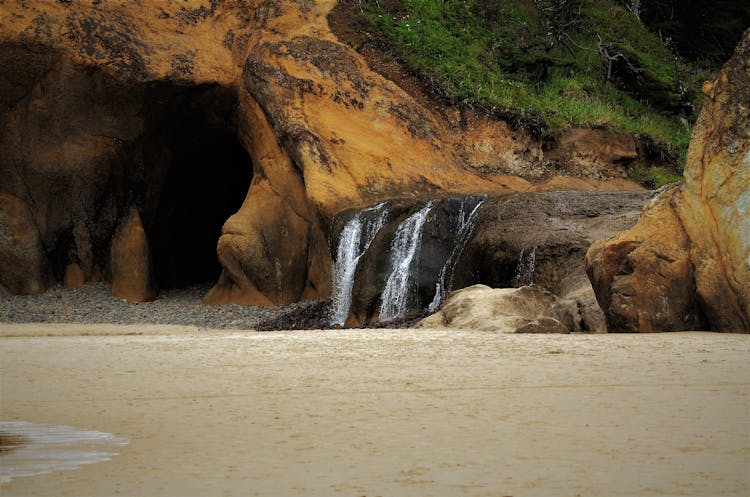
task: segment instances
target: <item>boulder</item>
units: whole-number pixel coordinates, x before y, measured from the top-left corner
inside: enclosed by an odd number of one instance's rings
[[[466,329],[482,331],[506,333],[569,333],[573,328],[571,315],[564,309],[556,305],[559,301],[553,294],[536,285],[513,288],[491,288],[485,285],[474,285],[451,293],[447,300],[438,312],[420,321],[417,327],[422,328],[453,329]]]
[[[636,226],[606,242],[598,241],[591,246],[586,255],[587,269],[610,332],[669,331],[704,329],[705,323],[696,299],[693,269],[688,252],[683,248],[689,245],[689,240],[673,207],[674,195],[679,189],[672,187],[665,190],[649,203]]]
[[[750,333],[750,104],[750,29],[743,36],[733,58],[726,64],[717,78],[704,86],[705,100],[693,132],[683,184],[663,191],[646,209],[635,227],[608,240],[595,243],[587,253],[587,271],[607,320],[609,331],[635,331],[644,332],[701,329]]]

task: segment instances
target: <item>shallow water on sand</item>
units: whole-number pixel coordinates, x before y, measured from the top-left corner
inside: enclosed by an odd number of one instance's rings
[[[77,469],[84,465],[107,461],[117,455],[116,449],[127,444],[127,440],[108,433],[88,430],[82,430],[67,426],[46,425],[17,421],[0,421],[0,437],[3,441],[0,447],[0,483],[6,483],[17,477],[35,476],[56,471]]]

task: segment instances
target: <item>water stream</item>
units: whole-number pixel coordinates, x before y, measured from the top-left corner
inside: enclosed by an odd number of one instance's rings
[[[458,226],[458,233],[450,255],[441,269],[436,286],[435,294],[432,301],[428,307],[428,311],[432,313],[436,312],[443,301],[446,298],[452,287],[454,270],[467,243],[473,232],[477,215],[484,199],[466,199],[462,200],[459,213]],[[469,212],[471,202],[477,202]]]
[[[345,226],[340,235],[333,272],[333,300],[331,318],[331,325],[343,325],[348,317],[352,299],[352,291],[357,267],[361,258],[368,248],[377,234],[387,222],[389,212],[385,203],[381,203],[375,206],[365,209],[356,214]]]
[[[473,233],[476,219],[484,198],[480,196],[466,196],[429,201],[411,215],[404,214],[404,203],[381,203],[358,212],[344,225],[339,238],[333,272],[333,299],[329,323],[335,326],[345,325],[350,313],[356,287],[364,296],[364,307],[357,312],[371,314],[379,305],[378,317],[381,322],[388,322],[404,317],[409,311],[426,308],[431,312],[435,312],[451,290],[455,270],[465,247]],[[383,266],[381,254],[374,253],[374,247],[383,252],[389,245],[387,262],[379,274],[372,269]],[[378,233],[391,222],[395,224],[388,232],[393,234],[390,240],[378,238]],[[369,280],[355,285],[358,271]],[[364,273],[357,268],[362,265],[369,267]],[[383,282],[382,289],[373,287]]]
[[[532,249],[528,251],[522,249],[519,256],[519,261],[517,266],[515,275],[512,281],[513,287],[518,287],[534,284],[534,275],[536,263],[536,257],[537,247],[535,244]]]
[[[381,296],[382,301],[379,314],[380,322],[386,322],[401,317],[408,308],[411,291],[415,284],[412,266],[419,249],[422,231],[428,214],[435,203],[431,200],[427,205],[400,224],[396,231],[390,248],[389,265],[392,269],[387,280]]]

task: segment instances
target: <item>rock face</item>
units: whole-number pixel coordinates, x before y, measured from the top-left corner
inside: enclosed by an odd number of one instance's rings
[[[2,277],[2,282],[6,289],[16,294],[34,294],[42,292],[46,285],[44,266],[45,261],[39,234],[28,206],[21,200],[11,195],[4,193],[0,193],[0,252],[3,256],[0,260],[0,273]]]
[[[383,207],[385,216],[383,226],[379,229],[366,250],[357,259],[357,265],[352,287],[351,305],[346,323],[349,327],[382,322],[396,323],[402,319],[412,319],[415,315],[422,316],[435,298],[439,284],[442,292],[450,282],[455,264],[472,232],[475,209],[480,209],[483,198],[476,196],[462,196],[431,200],[432,201],[405,199],[388,202]],[[400,301],[391,300],[392,306],[382,304],[397,295],[401,297]],[[420,213],[424,214],[423,221],[410,224]],[[411,252],[410,263],[397,267],[399,262],[404,262]],[[396,293],[387,291],[388,286],[404,290]],[[399,317],[394,316],[394,307],[400,307]],[[351,219],[353,215],[350,211],[342,219]],[[435,306],[444,298],[442,293]],[[402,256],[397,262],[395,254]]]
[[[0,168],[3,195],[17,200],[3,202],[3,264],[24,267],[25,281],[4,270],[1,283],[13,292],[39,292],[55,281],[63,281],[68,267],[78,266],[85,281],[114,278],[110,254],[113,237],[135,204],[152,252],[153,279],[162,286],[186,284],[180,275],[195,272],[214,279],[211,263],[197,263],[199,257],[216,250],[224,272],[207,301],[266,305],[327,296],[330,292],[330,260],[322,224],[334,211],[383,198],[435,192],[504,189],[461,167],[435,118],[396,86],[370,71],[355,52],[336,41],[328,29],[325,16],[334,2],[187,1],[176,3],[94,3],[4,1],[0,30],[0,57],[6,70],[0,84]]]
[[[607,237],[634,224],[651,193],[642,191],[622,192],[566,191],[554,192],[522,193],[487,199],[478,216],[474,236],[467,246],[461,261],[456,269],[454,287],[459,288],[479,283],[494,287],[517,287],[534,283],[546,288],[561,299],[570,308],[576,323],[574,331],[605,332],[604,320],[585,272],[584,257],[589,246],[598,238]]]
[[[543,157],[541,145],[499,123],[457,131],[390,81],[372,71],[357,53],[334,38],[325,19],[335,0],[300,1],[220,0],[186,0],[178,2],[94,2],[5,0],[0,25],[0,99],[0,285],[13,292],[36,293],[61,280],[72,286],[102,279],[111,283],[115,292],[137,300],[154,297],[156,288],[219,280],[206,298],[207,302],[270,305],[331,296],[331,259],[326,237],[332,216],[341,210],[389,199],[460,193],[502,193],[533,188],[526,180],[494,174],[518,174]],[[118,261],[136,261],[144,272],[136,288],[119,291],[122,271]],[[607,161],[629,160],[630,146],[626,142],[608,151]],[[589,152],[560,152],[561,164]],[[600,172],[572,171],[571,175],[601,178]],[[136,217],[142,227],[126,229]]]
[[[746,31],[733,58],[726,64],[717,79],[704,85],[706,99],[695,127],[689,151],[684,183],[661,193],[646,209],[637,225],[607,241],[599,241],[587,252],[587,270],[606,318],[609,330],[650,332],[709,328],[718,331],[750,332],[750,31]]]
[[[607,130],[573,128],[563,133],[560,137],[545,154],[545,158],[558,166],[558,170],[562,170],[580,176],[599,178],[605,178],[615,176],[626,176],[626,165],[639,157],[635,141],[631,136]]]
[[[536,283],[554,294],[571,318],[570,331],[605,332],[604,318],[585,272],[584,255],[595,238],[609,236],[633,225],[652,193],[643,191],[622,192],[566,191],[562,192],[534,192],[485,197],[478,205],[476,197],[447,198],[433,201],[419,229],[419,238],[409,270],[409,310],[403,317],[410,320],[433,305],[439,273],[446,267],[450,268],[443,280],[445,290],[467,287],[478,283],[497,288],[519,287]],[[385,213],[385,222],[369,243],[360,242],[363,252],[357,259],[347,325],[377,324],[383,300],[382,293],[391,270],[390,259],[399,228],[426,205],[425,201],[401,200],[366,210],[373,221]],[[354,211],[341,214],[334,231],[342,232],[343,222],[354,218]],[[472,218],[462,239],[459,220]],[[333,239],[341,240],[341,235],[334,234]],[[455,254],[450,265],[446,263]]]

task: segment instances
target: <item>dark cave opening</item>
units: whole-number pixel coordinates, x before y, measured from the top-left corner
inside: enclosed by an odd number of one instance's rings
[[[214,85],[206,85],[185,87],[165,84],[159,84],[147,90],[144,101],[147,126],[143,149],[146,212],[151,214],[145,221],[151,250],[154,275],[159,288],[179,288],[195,284],[213,284],[221,272],[216,250],[223,223],[239,209],[246,196],[252,177],[252,160],[237,139],[236,108],[236,93],[230,89]]]

